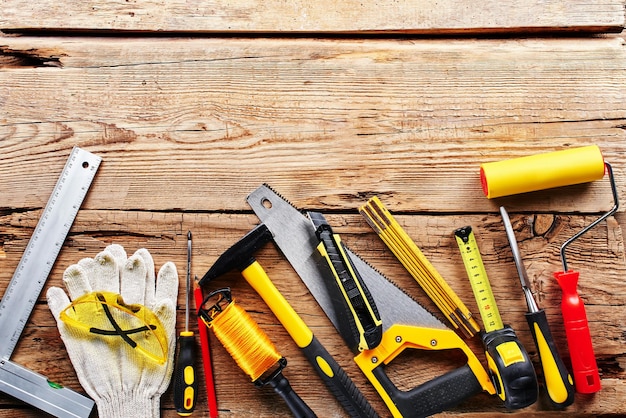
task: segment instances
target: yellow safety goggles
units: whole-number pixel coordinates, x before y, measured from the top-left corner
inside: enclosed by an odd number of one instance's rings
[[[66,325],[106,338],[108,343],[112,345],[122,341],[143,355],[159,364],[164,364],[167,357],[167,335],[159,318],[148,308],[140,304],[126,304],[120,294],[103,291],[97,291],[83,295],[75,300],[61,312],[60,318]]]

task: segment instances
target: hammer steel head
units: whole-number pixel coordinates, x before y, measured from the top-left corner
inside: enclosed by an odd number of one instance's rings
[[[268,242],[272,240],[273,236],[270,230],[264,224],[260,224],[248,233],[236,243],[224,252],[202,278],[199,282],[200,287],[201,286],[222,275],[236,268],[241,271],[252,264],[255,260],[254,253]]]

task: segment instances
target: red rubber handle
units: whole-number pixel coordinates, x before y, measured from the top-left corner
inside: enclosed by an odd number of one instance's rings
[[[561,308],[571,360],[576,391],[580,393],[595,393],[601,389],[600,379],[590,333],[584,304],[577,292],[577,285],[579,277],[579,272],[569,270],[565,272],[556,272],[554,276],[562,290],[562,297]]]

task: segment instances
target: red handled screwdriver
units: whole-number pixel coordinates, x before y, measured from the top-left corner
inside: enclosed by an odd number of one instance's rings
[[[182,416],[189,416],[194,411],[197,397],[197,375],[195,365],[195,337],[193,331],[189,330],[189,304],[191,281],[190,271],[191,263],[191,250],[192,234],[188,230],[187,239],[187,262],[186,283],[185,306],[185,330],[180,333],[178,340],[178,353],[175,365],[174,376],[174,402],[177,413]]]

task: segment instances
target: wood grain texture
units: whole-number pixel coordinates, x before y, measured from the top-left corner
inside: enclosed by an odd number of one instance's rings
[[[72,146],[77,145],[103,157],[103,162],[46,286],[62,286],[63,269],[82,258],[92,257],[113,242],[128,249],[149,248],[158,269],[166,260],[177,263],[181,281],[177,317],[182,325],[187,230],[194,232],[192,272],[201,277],[221,253],[258,223],[244,198],[262,183],[268,183],[299,208],[323,211],[344,242],[444,321],[437,309],[356,211],[372,195],[378,195],[469,308],[479,315],[453,234],[456,227],[473,226],[503,319],[514,327],[538,369],[538,357],[524,317],[526,307],[497,207],[504,204],[509,210],[537,301],[545,309],[559,350],[570,364],[559,304],[561,292],[551,274],[560,269],[559,244],[612,206],[608,180],[490,201],[483,197],[478,176],[479,163],[597,143],[614,168],[619,195],[625,196],[626,56],[622,36],[539,38],[538,33],[620,31],[624,23],[624,1],[521,1],[512,6],[493,1],[437,1],[251,2],[113,1],[101,2],[4,0],[0,15],[0,68],[0,295],[8,284]],[[575,404],[563,411],[551,410],[543,393],[538,403],[521,411],[506,411],[498,398],[480,394],[439,416],[487,417],[524,416],[620,416],[626,414],[625,255],[623,233],[626,215],[623,209],[573,244],[567,254],[570,267],[581,272],[579,291],[585,302],[603,386],[597,395],[576,397]],[[204,289],[231,286],[237,298],[290,362],[284,372],[292,386],[321,417],[346,416],[272,313],[235,270]],[[287,262],[271,244],[257,254],[274,282],[382,416],[388,416],[386,407],[355,364],[348,349]],[[271,390],[256,388],[211,335],[220,417],[289,417],[291,413]],[[78,391],[82,390],[42,295],[12,359]],[[396,385],[406,389],[459,365],[457,358],[413,351],[393,361],[389,371]],[[42,414],[0,393],[0,417],[38,417]],[[162,398],[162,417],[175,417],[171,389]],[[206,393],[201,384],[197,416],[207,416]],[[460,38],[398,37],[406,34],[456,35]],[[486,365],[478,339],[467,342]]]
[[[186,263],[186,230],[194,231],[192,273],[201,276],[224,250],[246,233],[258,220],[250,214],[88,210],[81,210],[46,286],[62,286],[61,278],[64,268],[84,257],[93,257],[109,243],[120,243],[130,252],[142,247],[150,249],[157,268],[167,261],[175,261],[182,279]],[[568,259],[581,273],[580,292],[586,303],[595,349],[602,375],[603,390],[594,397],[578,396],[575,405],[564,412],[591,415],[624,412],[621,400],[626,394],[624,382],[625,338],[622,323],[625,312],[623,301],[626,294],[623,238],[620,226],[612,218],[573,246]],[[523,315],[526,308],[500,217],[495,215],[397,215],[398,220],[433,264],[474,313],[478,313],[452,232],[455,228],[469,224],[474,226],[487,271],[504,320],[513,326],[536,363],[537,355]],[[539,219],[548,215],[510,213],[539,305],[545,308],[558,346],[567,362],[569,358],[559,309],[560,291],[551,274],[559,269],[558,244],[593,219],[587,216],[552,216],[549,231],[539,230]],[[285,374],[294,387],[320,416],[344,416],[342,410],[330,397],[298,349],[262,301],[235,270],[206,287],[205,291],[230,285],[241,306],[246,308],[289,361]],[[352,361],[350,353],[289,265],[269,244],[258,253],[258,258],[276,285],[345,369],[377,410],[385,417],[385,406]],[[271,391],[256,389],[216,340],[212,338],[215,375],[221,416],[290,416],[289,412]],[[75,390],[81,390],[43,298],[25,331],[13,359]],[[434,306],[361,217],[357,213],[328,214],[328,219],[347,244],[436,315],[442,318]],[[0,287],[5,288],[37,221],[40,210],[0,216],[0,226],[6,257],[0,259]],[[413,386],[427,375],[434,375],[459,364],[437,359],[430,354],[401,358],[401,368],[389,368],[397,385]],[[479,394],[449,413],[497,414],[506,412],[497,398]],[[544,399],[517,414],[550,412]],[[163,416],[175,416],[169,390],[163,397]],[[467,341],[480,359],[484,360],[478,339]],[[206,417],[206,394],[201,387],[200,409]],[[11,405],[11,400],[0,394],[0,405]],[[179,322],[183,319],[183,304],[179,297]]]
[[[596,143],[615,167],[619,193],[624,196],[624,149],[626,110],[626,57],[621,39],[572,39],[417,41],[372,40],[368,41],[245,39],[168,39],[2,38],[0,43],[9,56],[21,50],[55,65],[12,67],[0,72],[0,132],[2,157],[0,188],[5,208],[42,207],[54,181],[45,168],[60,167],[74,144],[102,153],[105,161],[86,208],[230,211],[246,210],[244,195],[262,182],[271,183],[291,197],[296,205],[337,210],[357,207],[367,195],[384,195],[402,212],[493,212],[503,203],[515,210],[594,212],[609,210],[612,199],[607,180],[491,202],[483,197],[478,176],[480,163]],[[26,192],[13,193],[17,181]]]
[[[426,1],[410,0],[358,0],[309,2],[301,0],[287,2],[280,0],[236,0],[224,2],[202,0],[197,2],[153,0],[140,2],[125,0],[86,2],[75,0],[41,0],[35,4],[21,0],[4,0],[0,17],[0,30],[99,30],[205,32],[256,33],[260,32],[283,33],[408,33],[416,34],[516,33],[568,31],[604,32],[621,30],[624,24],[623,0],[592,1],[588,0],[520,0],[513,4],[494,0],[430,0]]]

